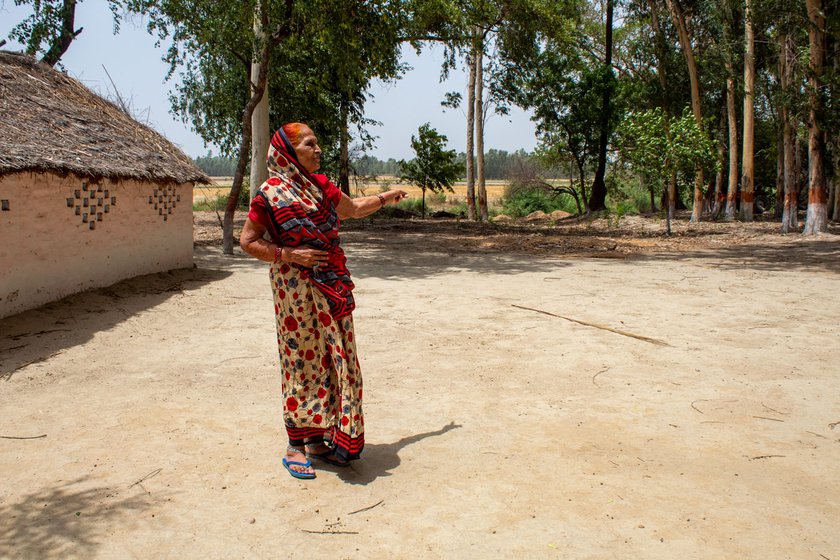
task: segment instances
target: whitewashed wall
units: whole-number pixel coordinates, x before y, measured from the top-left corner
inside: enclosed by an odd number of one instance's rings
[[[131,180],[116,182],[105,180],[96,183],[71,175],[63,178],[53,174],[19,173],[0,178],[0,318],[91,288],[103,287],[133,276],[193,266],[192,184],[155,184]]]

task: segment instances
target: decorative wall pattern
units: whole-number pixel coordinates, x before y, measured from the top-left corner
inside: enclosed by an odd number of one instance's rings
[[[181,199],[175,187],[170,185],[162,188],[155,188],[152,195],[148,197],[148,202],[159,215],[163,217],[163,221],[167,221],[169,215],[171,215]]]
[[[74,208],[75,214],[81,218],[81,223],[85,223],[89,224],[89,230],[94,230],[97,222],[103,221],[104,215],[110,213],[112,207],[116,205],[116,196],[112,196],[109,189],[104,189],[102,185],[91,185],[83,181],[81,188],[74,190],[74,196],[66,199],[67,208]]]

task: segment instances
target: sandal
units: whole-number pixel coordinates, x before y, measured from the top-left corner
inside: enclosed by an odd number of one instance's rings
[[[291,468],[293,466],[298,466],[306,468],[312,467],[312,463],[307,460],[306,462],[292,461],[289,460],[285,457],[283,457],[282,462],[283,465],[293,478],[302,479],[313,479],[317,477],[315,473],[300,472]],[[299,453],[305,453],[299,449],[290,446],[286,451],[292,451]]]

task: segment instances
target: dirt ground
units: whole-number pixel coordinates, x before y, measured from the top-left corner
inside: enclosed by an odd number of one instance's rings
[[[265,265],[246,256],[222,257],[212,215],[196,214],[196,268],[136,278],[0,321],[0,558],[514,558],[840,559],[840,331],[840,238],[836,233],[815,239],[776,235],[776,224],[675,224],[675,235],[665,240],[660,222],[644,218],[489,226],[452,222],[362,222],[346,224],[343,240],[357,285],[356,331],[365,379],[367,448],[351,469],[319,468],[316,481],[293,481],[279,463],[284,444],[272,304]]]

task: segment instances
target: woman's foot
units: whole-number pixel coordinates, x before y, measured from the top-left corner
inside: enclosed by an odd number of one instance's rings
[[[317,444],[310,444],[306,445],[306,457],[318,459],[335,466],[346,466],[350,463],[339,458],[326,443],[319,443]]]
[[[288,446],[286,452],[284,464],[293,476],[296,472],[303,478],[314,478],[316,472],[308,460],[303,447]]]

